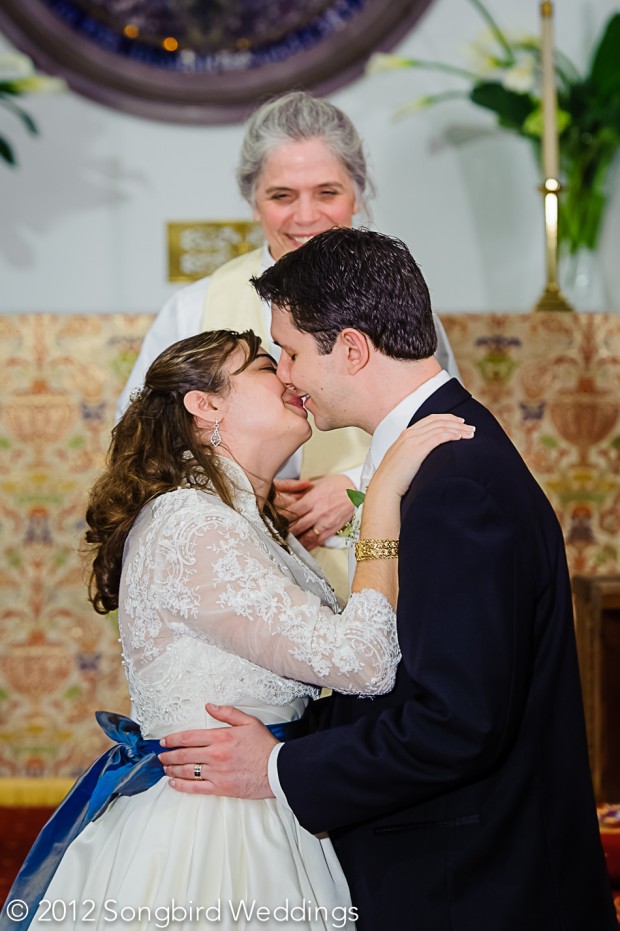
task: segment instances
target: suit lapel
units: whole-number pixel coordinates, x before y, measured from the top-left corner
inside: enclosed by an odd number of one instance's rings
[[[453,378],[441,386],[428,398],[422,404],[415,413],[408,424],[410,426],[416,423],[429,414],[438,413],[452,413],[455,408],[465,401],[471,399],[471,395],[456,378]]]

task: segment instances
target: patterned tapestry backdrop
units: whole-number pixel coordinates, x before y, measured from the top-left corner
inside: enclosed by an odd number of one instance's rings
[[[3,376],[0,439],[0,777],[72,777],[85,768],[107,743],[99,734],[93,715],[95,709],[129,711],[114,617],[98,617],[87,602],[83,570],[78,550],[88,489],[103,465],[116,403],[152,315],[0,316],[0,349]],[[468,389],[491,408],[508,431],[552,501],[564,529],[572,573],[601,574],[620,573],[620,317],[600,314],[560,314],[442,316]]]

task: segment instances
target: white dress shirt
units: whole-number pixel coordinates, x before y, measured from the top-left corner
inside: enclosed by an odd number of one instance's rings
[[[375,430],[367,458],[362,469],[362,484],[368,484],[372,476],[381,463],[387,451],[396,440],[402,431],[406,429],[414,415],[426,400],[452,377],[447,371],[443,370],[421,385],[404,399],[384,417]],[[268,777],[271,790],[280,803],[290,808],[285,794],[280,784],[277,767],[277,758],[283,744],[279,742],[271,752],[268,763]],[[353,572],[350,577],[354,574],[355,564],[354,547],[351,548]]]
[[[425,401],[437,390],[451,378],[450,374],[443,370],[436,375],[430,378],[405,398],[385,416],[374,431],[369,451],[368,458],[374,467],[368,476],[368,482],[381,463],[388,449],[396,440],[402,431],[406,429],[412,418]],[[361,471],[365,472],[365,466]]]

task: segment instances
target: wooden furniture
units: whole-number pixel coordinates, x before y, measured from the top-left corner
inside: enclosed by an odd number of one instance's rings
[[[595,793],[598,802],[617,802],[620,798],[620,576],[602,576],[598,577],[574,576],[572,580],[576,612],[576,629],[590,759]]]

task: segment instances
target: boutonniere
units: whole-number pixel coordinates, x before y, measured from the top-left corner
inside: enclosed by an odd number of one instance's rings
[[[356,509],[353,518],[344,527],[337,531],[337,535],[345,538],[348,546],[352,546],[359,538],[361,519],[361,507],[365,498],[365,493],[356,489],[347,489],[347,494]]]

